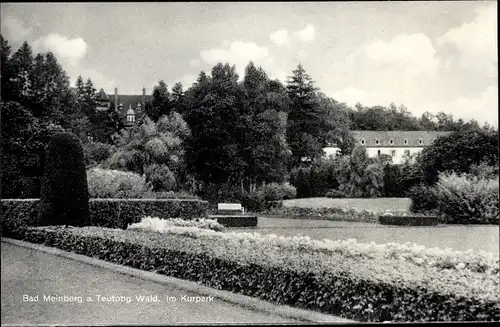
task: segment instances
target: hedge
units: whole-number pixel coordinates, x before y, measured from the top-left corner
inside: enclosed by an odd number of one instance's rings
[[[438,225],[440,221],[438,217],[428,216],[397,216],[381,215],[379,218],[379,223],[383,225],[391,225],[414,226],[433,226]]]
[[[293,206],[291,207],[274,208],[260,212],[258,214],[273,217],[293,218],[304,219],[313,219],[337,221],[347,221],[370,222],[377,222],[378,218],[377,213],[365,210],[358,210],[354,208],[343,208],[327,207],[319,208],[297,207]]]
[[[208,202],[197,200],[161,199],[90,199],[89,202],[91,225],[112,228],[117,228],[126,229],[129,224],[139,222],[143,216],[156,216],[164,218],[182,218],[186,219],[201,218],[207,218]],[[2,211],[2,222],[5,216],[10,216],[19,217],[16,222],[9,222],[14,224],[23,223],[32,226],[38,225],[38,220],[37,215],[39,203],[39,199],[1,199]]]
[[[21,229],[17,235],[19,239],[42,244],[120,264],[201,283],[207,286],[239,293],[277,303],[325,312],[360,321],[401,321],[410,322],[433,321],[498,321],[500,317],[500,307],[498,289],[498,260],[493,264],[496,268],[480,272],[470,268],[469,262],[459,262],[456,266],[438,267],[430,262],[410,261],[406,257],[392,258],[390,250],[376,256],[380,249],[374,246],[365,249],[355,244],[344,244],[333,242],[321,251],[301,238],[283,238],[245,233],[223,233],[195,228],[173,227],[166,233],[114,230],[94,227],[76,228],[51,227]],[[415,248],[415,253],[417,257],[433,252]]]

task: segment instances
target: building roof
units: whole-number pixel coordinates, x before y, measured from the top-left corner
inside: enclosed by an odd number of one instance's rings
[[[131,108],[137,111],[134,113],[139,117],[143,115],[144,111],[145,104],[143,102],[143,95],[122,95],[118,94],[118,105],[123,104],[122,110],[118,113],[121,117],[125,117],[127,113],[128,108]],[[114,96],[110,97],[111,107],[114,111],[114,103],[115,99]],[[150,100],[151,96],[145,95],[146,101]],[[136,106],[141,103],[140,110]]]
[[[351,133],[357,142],[367,147],[419,147],[428,146],[437,138],[441,136],[448,135],[453,132],[443,131],[352,131]],[[362,140],[364,140],[364,145],[362,141]]]

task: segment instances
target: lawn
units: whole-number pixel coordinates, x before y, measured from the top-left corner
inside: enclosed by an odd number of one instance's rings
[[[317,220],[274,218],[265,218],[259,217],[258,226],[254,228],[236,229],[232,228],[228,230],[254,231],[263,234],[274,234],[286,236],[305,235],[315,239],[332,239],[332,240],[353,238],[362,243],[376,242],[381,244],[393,242],[402,243],[411,242],[430,247],[449,248],[460,251],[473,250],[482,250],[494,253],[499,253],[499,232],[498,225],[442,225],[431,227],[416,227],[386,226],[370,223]]]
[[[289,207],[293,206],[300,207],[318,208],[325,207],[332,207],[345,208],[343,207],[355,208],[361,210],[368,210],[380,213],[387,211],[385,210],[400,211],[409,211],[411,200],[408,198],[373,198],[359,199],[357,198],[345,199],[324,198],[309,198],[286,200],[283,201],[283,205]]]

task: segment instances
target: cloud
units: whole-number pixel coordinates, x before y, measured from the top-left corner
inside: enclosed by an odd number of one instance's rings
[[[245,69],[249,62],[253,61],[256,66],[262,66],[270,78],[283,78],[283,67],[277,63],[274,57],[270,54],[269,50],[265,47],[260,46],[252,42],[235,41],[225,47],[215,48],[208,50],[204,50],[200,51],[200,56],[203,62],[209,64],[213,65],[219,62],[228,63],[236,65],[236,70],[241,80],[244,76]]]
[[[352,107],[358,102],[365,106],[388,105],[391,100],[386,99],[385,97],[378,92],[370,92],[366,91],[353,87],[349,87],[332,93],[332,97],[339,102],[343,102]]]
[[[383,69],[388,68],[393,71],[397,71],[400,74],[404,73],[407,77],[430,76],[434,76],[439,68],[439,60],[436,56],[436,50],[433,45],[431,40],[424,34],[420,33],[414,34],[400,34],[388,42],[380,40],[376,40],[370,43],[362,45],[349,59],[351,64],[357,65],[356,61],[361,57]]]
[[[313,25],[312,24],[308,24],[305,28],[294,33],[297,38],[301,41],[305,43],[310,43],[314,41],[315,35],[315,29]]]
[[[25,41],[28,36],[32,34],[32,28],[27,26],[20,20],[12,16],[8,16],[4,18],[6,19],[2,19],[1,28],[3,33],[5,33],[5,37],[10,40],[14,41],[21,42]]]
[[[33,49],[39,52],[45,52],[50,51],[54,53],[59,59],[72,66],[76,66],[85,56],[88,50],[88,44],[81,38],[68,39],[70,38],[56,33],[52,33],[48,35],[39,38],[33,42]]]
[[[196,59],[192,59],[189,64],[192,67],[197,67],[201,65],[200,61]]]
[[[274,43],[279,46],[282,46],[288,43],[288,34],[287,30],[283,29],[274,32],[270,34],[270,40]]]
[[[70,67],[67,72],[70,77],[70,82],[73,87],[76,82],[78,75],[81,75],[85,82],[89,78],[90,78],[98,92],[102,87],[108,95],[114,93],[114,88],[119,86],[114,79],[110,79],[101,73],[94,69],[88,68]],[[118,90],[123,94],[123,90]]]
[[[479,72],[491,77],[495,77],[497,73],[498,60],[497,55],[497,8],[496,3],[486,6],[482,6],[476,9],[476,16],[474,20],[455,28],[450,29],[438,39],[439,44],[444,45],[454,45],[459,52],[459,64],[462,68],[471,72]]]
[[[452,115],[457,118],[461,118],[465,120],[475,119],[481,124],[487,122],[491,125],[498,126],[498,87],[495,85],[491,85],[480,93],[470,97],[461,96],[447,103],[437,104],[431,104],[427,107],[435,113],[443,111]]]

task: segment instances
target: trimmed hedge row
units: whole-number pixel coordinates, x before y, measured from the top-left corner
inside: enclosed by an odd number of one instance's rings
[[[434,226],[438,225],[440,221],[438,217],[426,216],[397,216],[381,215],[379,218],[379,223],[383,225],[390,225],[413,226]]]
[[[376,213],[365,210],[359,210],[352,208],[341,208],[329,207],[317,208],[297,207],[291,206],[293,207],[285,207],[266,210],[257,214],[272,217],[294,218],[301,219],[313,219],[337,221],[347,221],[370,222],[378,222],[378,217]]]
[[[232,216],[228,215],[209,215],[210,219],[215,219],[219,223],[226,227],[256,227],[258,223],[258,219],[257,216],[247,215],[236,215]]]
[[[161,199],[90,199],[89,202],[91,225],[112,228],[117,228],[126,229],[129,224],[139,222],[145,216],[156,216],[166,218],[181,218],[185,219],[202,218],[207,218],[208,202],[199,200]],[[1,199],[2,217],[7,216],[12,216],[17,217],[20,221],[15,223],[25,223],[29,226],[36,226],[38,223],[37,213],[39,209],[39,199]]]
[[[268,240],[263,243],[207,230],[201,233],[199,229],[178,227],[171,230],[186,231],[183,235],[179,234],[112,230],[92,227],[82,228],[43,227],[39,228],[23,228],[17,232],[18,238],[35,243],[39,243],[124,265],[202,283],[210,287],[244,294],[277,303],[315,310],[361,321],[498,321],[500,317],[500,306],[497,293],[498,277],[465,270],[455,271],[423,267],[391,260],[380,261],[364,259],[339,253],[323,254],[292,250]]]

